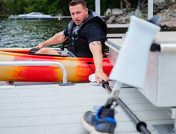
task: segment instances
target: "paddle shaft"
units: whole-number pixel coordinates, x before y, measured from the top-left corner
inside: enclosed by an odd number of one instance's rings
[[[144,134],[151,134],[151,133],[147,128],[147,124],[144,122],[139,120],[139,119],[128,107],[119,97],[118,99],[118,103],[127,113],[136,125],[136,128],[138,132],[142,132]],[[102,84],[103,88],[104,88],[110,93],[113,91],[111,87],[110,87],[108,82],[103,82]]]

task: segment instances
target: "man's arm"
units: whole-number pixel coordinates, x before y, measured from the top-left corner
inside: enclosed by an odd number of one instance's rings
[[[37,45],[36,47],[41,48],[51,45],[56,44],[62,43],[67,39],[63,33],[63,32],[64,31],[60,32],[54,35],[54,36],[47,40]]]
[[[94,41],[90,43],[89,46],[90,50],[92,53],[93,57],[96,70],[95,73],[97,83],[98,83],[102,80],[107,81],[108,79],[107,75],[104,73],[103,68],[103,57],[102,50],[102,46],[100,41]]]

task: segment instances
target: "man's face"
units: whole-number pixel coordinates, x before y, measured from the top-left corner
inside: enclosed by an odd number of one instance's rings
[[[73,6],[71,6],[69,7],[70,13],[73,21],[76,25],[80,25],[88,16],[88,9],[84,7],[80,4],[77,5]]]

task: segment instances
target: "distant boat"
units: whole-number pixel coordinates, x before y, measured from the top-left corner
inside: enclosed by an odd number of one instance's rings
[[[50,19],[54,18],[54,16],[48,15],[38,12],[33,12],[26,14],[12,15],[8,18],[12,19]]]
[[[18,17],[26,19],[37,19],[40,18],[38,19],[43,18],[52,18],[52,16],[51,15],[47,15],[39,12],[30,12],[32,13],[24,14],[19,14]]]
[[[38,12],[33,12],[26,14],[12,15],[9,16],[9,19],[39,19],[37,20],[44,19],[58,19],[59,21],[63,19],[69,19],[70,21],[71,17],[72,16],[66,16],[58,15],[56,16],[48,15]]]

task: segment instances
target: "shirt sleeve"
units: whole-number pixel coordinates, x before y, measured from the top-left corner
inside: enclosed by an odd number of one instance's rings
[[[101,41],[102,42],[103,40],[103,43],[106,39],[106,35],[103,31],[101,27],[97,24],[96,23],[92,23],[88,25],[86,25],[85,30],[86,28],[85,32],[86,38],[89,44],[90,43],[94,41]]]

